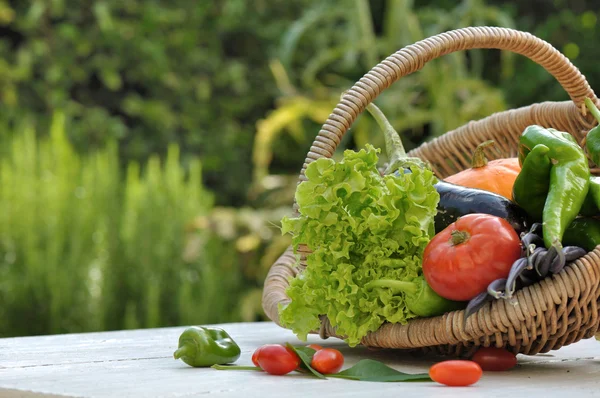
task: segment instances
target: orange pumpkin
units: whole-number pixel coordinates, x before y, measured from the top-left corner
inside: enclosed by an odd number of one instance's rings
[[[466,187],[480,189],[496,193],[512,200],[512,192],[514,183],[521,169],[518,158],[505,158],[488,161],[484,154],[484,150],[487,146],[492,145],[495,141],[486,141],[478,146],[473,153],[471,168],[459,172],[446,178],[445,181]]]

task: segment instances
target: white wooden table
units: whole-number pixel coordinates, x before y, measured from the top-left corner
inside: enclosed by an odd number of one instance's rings
[[[254,371],[220,371],[208,368],[192,368],[172,357],[180,334],[185,327],[0,339],[0,397],[50,397],[65,396],[88,397],[262,397],[288,398],[320,396],[325,398],[336,397],[488,397],[507,396],[513,397],[600,396],[600,342],[591,339],[582,341],[557,351],[533,357],[519,356],[519,366],[508,372],[485,373],[478,383],[469,387],[445,387],[432,382],[390,383],[363,382],[335,379],[322,380],[296,373],[283,376],[274,376]],[[244,323],[217,325],[227,330],[243,351],[237,365],[251,365],[251,353],[259,346],[266,343],[283,343],[302,344],[291,332],[269,323]],[[439,359],[400,355],[392,350],[371,351],[362,347],[349,348],[338,339],[321,340],[316,336],[310,336],[309,341],[340,349],[347,359],[344,368],[352,365],[362,358],[376,359],[407,373],[427,372],[429,366]]]

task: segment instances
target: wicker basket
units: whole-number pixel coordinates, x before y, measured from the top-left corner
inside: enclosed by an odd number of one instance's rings
[[[402,77],[421,69],[428,61],[455,51],[486,48],[506,50],[524,55],[542,66],[557,79],[570,97],[571,101],[538,103],[525,107],[494,114],[481,120],[471,122],[415,149],[408,154],[430,162],[437,177],[443,178],[469,167],[470,154],[479,143],[492,139],[497,143],[493,158],[516,156],[518,137],[528,125],[537,124],[569,132],[583,145],[587,132],[596,124],[583,105],[584,99],[588,97],[598,104],[597,98],[584,77],[568,59],[548,43],[528,33],[498,27],[475,27],[455,30],[430,37],[400,50],[383,61],[366,74],[345,94],[319,132],[308,154],[298,180],[305,180],[304,171],[309,163],[321,157],[331,157],[343,136],[357,117],[383,90]],[[456,311],[432,318],[413,319],[404,325],[386,323],[377,330],[364,337],[361,342],[364,346],[423,351],[455,356],[468,356],[479,346],[504,347],[513,352],[531,355],[550,351],[594,335],[599,327],[598,304],[600,293],[600,246],[582,258],[567,265],[563,271],[516,292],[516,306],[500,300],[489,303],[464,322],[464,311]],[[265,281],[263,293],[263,308],[270,319],[279,324],[278,304],[290,301],[285,292],[290,279],[303,269],[306,252],[302,253],[298,268],[291,246],[272,266]],[[323,338],[330,336],[338,337],[326,317],[322,317],[321,328],[315,331]]]

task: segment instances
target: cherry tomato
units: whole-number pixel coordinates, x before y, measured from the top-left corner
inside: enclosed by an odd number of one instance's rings
[[[429,370],[429,376],[436,382],[449,386],[467,386],[475,383],[482,377],[482,369],[476,362],[465,360],[447,360],[434,364]]]
[[[324,348],[317,351],[314,355],[311,362],[311,367],[323,374],[333,374],[339,372],[342,367],[344,362],[344,358],[341,352],[335,349],[331,348]]]
[[[268,373],[274,375],[284,375],[298,368],[300,360],[296,353],[284,346],[277,344],[267,344],[259,348],[259,352],[257,355],[258,366]]]
[[[503,348],[491,347],[482,347],[475,353],[471,359],[475,362],[479,364],[483,371],[506,371],[517,365],[517,357],[512,353]]]
[[[450,300],[461,301],[467,301],[486,290],[488,285],[493,281],[500,278],[506,278],[513,264],[521,255],[521,249],[520,240],[515,230],[505,219],[492,215],[475,213],[463,216],[433,237],[425,248],[423,259],[423,271],[425,279],[432,289],[441,296]]]
[[[258,362],[258,358],[260,351],[262,347],[258,347],[254,352],[252,356],[252,360],[253,364],[257,367],[261,367],[260,366]]]
[[[314,349],[315,351],[319,351],[319,350],[323,349],[323,347],[317,344],[314,343],[307,346],[308,347]]]

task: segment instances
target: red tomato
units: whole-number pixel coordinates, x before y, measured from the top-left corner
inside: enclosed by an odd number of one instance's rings
[[[433,237],[426,247],[423,256],[423,271],[425,279],[432,289],[441,296],[450,300],[461,301],[467,301],[486,290],[488,285],[494,280],[507,277],[512,265],[521,255],[521,248],[519,236],[509,223],[505,219],[495,216],[484,214],[469,214],[463,216]]]
[[[475,362],[479,364],[483,371],[506,371],[517,365],[517,357],[512,353],[503,348],[491,347],[482,347],[475,353],[471,359]]]
[[[476,362],[465,360],[447,360],[434,364],[429,370],[429,376],[436,382],[449,386],[467,386],[475,383],[482,377],[482,369]]]
[[[323,347],[317,344],[313,344],[315,343],[308,345],[307,347],[314,349],[315,351],[319,351],[319,350],[323,349]]]
[[[267,344],[260,347],[257,357],[258,366],[268,373],[275,375],[284,375],[296,369],[300,365],[300,360],[296,353],[284,346],[277,344]]]
[[[260,348],[256,349],[252,356],[252,360],[253,364],[257,367],[261,367],[260,366],[258,362],[258,358],[260,351],[262,347],[258,347]]]
[[[316,370],[320,373],[325,374],[333,374],[339,372],[342,367],[344,362],[344,358],[341,352],[335,349],[329,348],[324,348],[317,351],[314,355],[311,362],[311,367]]]

